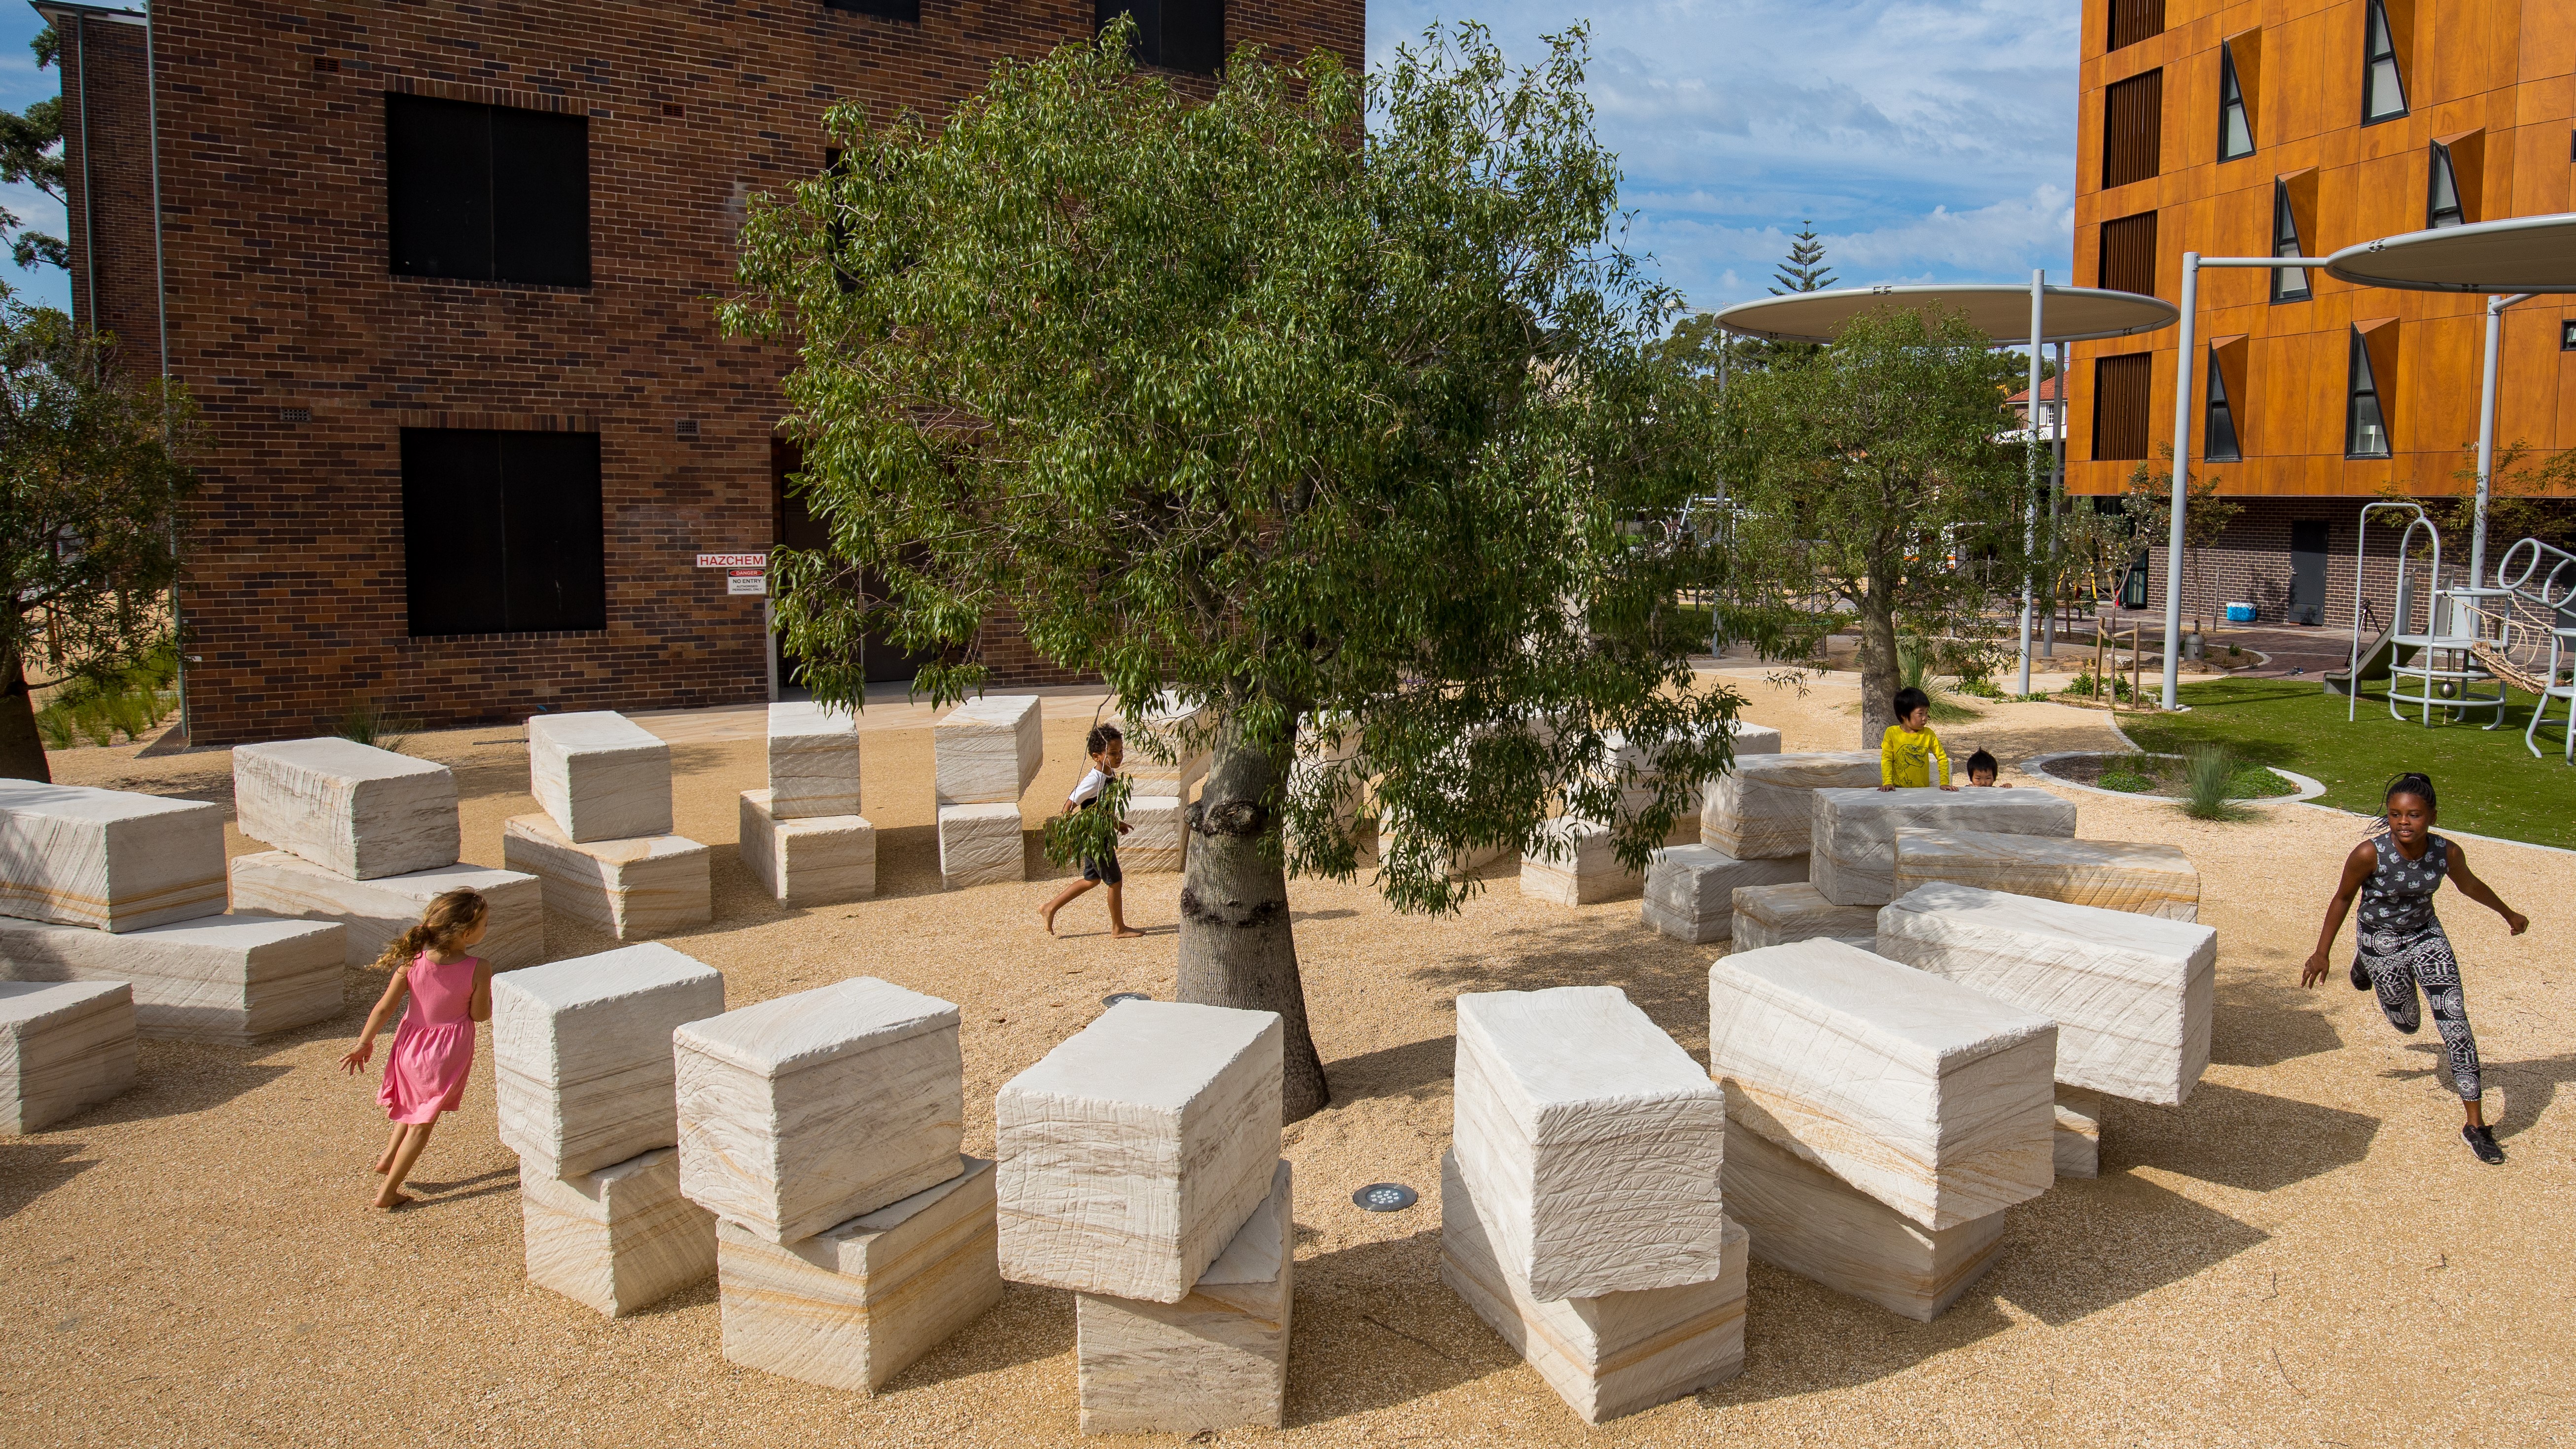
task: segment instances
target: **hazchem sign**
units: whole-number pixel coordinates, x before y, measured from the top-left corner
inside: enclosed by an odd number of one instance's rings
[[[696,567],[703,569],[725,569],[732,570],[747,569],[760,570],[765,569],[768,555],[764,552],[743,553],[700,553],[696,555]]]

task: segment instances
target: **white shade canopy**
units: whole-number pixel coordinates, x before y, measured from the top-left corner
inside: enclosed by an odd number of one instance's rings
[[[2334,252],[2323,270],[2348,283],[2394,289],[2490,294],[2576,294],[2576,213],[2559,213],[2412,232],[2362,243]]]
[[[1958,285],[1878,286],[1781,295],[1737,304],[1715,313],[1715,323],[1729,332],[1781,341],[1831,343],[1854,316],[1877,309],[1904,310],[1933,307],[1965,312],[1968,322],[2001,344],[2031,341],[2031,288],[2025,284],[1962,284]],[[2127,336],[2172,326],[2180,314],[2175,305],[2151,296],[2101,289],[2050,286],[2044,287],[2042,343],[2070,342]]]

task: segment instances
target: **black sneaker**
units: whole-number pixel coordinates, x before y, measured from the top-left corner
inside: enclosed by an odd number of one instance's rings
[[[2481,1162],[2490,1165],[2502,1165],[2507,1158],[2495,1140],[2490,1128],[2483,1126],[2472,1127],[2464,1125],[2461,1135]]]

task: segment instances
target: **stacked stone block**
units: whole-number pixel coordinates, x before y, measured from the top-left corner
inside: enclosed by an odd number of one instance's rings
[[[1205,736],[1206,710],[1182,705],[1173,695],[1161,696],[1134,721],[1129,722],[1122,773],[1130,780],[1131,800],[1167,798],[1185,802],[1208,771],[1212,758],[1211,741]],[[1158,752],[1171,754],[1169,762],[1155,758]]]
[[[1119,837],[1118,849],[1122,870],[1131,873],[1179,873],[1185,868],[1188,837],[1187,807],[1179,797],[1158,795],[1150,796],[1130,794],[1125,819],[1131,830]]]
[[[1609,750],[1606,767],[1612,778],[1622,783],[1622,814],[1632,816],[1643,812],[1654,800],[1661,778],[1644,749],[1614,732],[1604,738]],[[1775,756],[1781,752],[1782,736],[1778,729],[1737,721],[1728,725],[1735,760]],[[1703,831],[1701,818],[1710,795],[1709,782],[1694,785],[1668,832],[1665,844],[1685,844],[1700,841]]]
[[[545,906],[607,931],[618,941],[633,941],[705,924],[713,915],[708,847],[672,833],[670,753],[667,744],[613,711],[536,716],[528,721],[532,792],[544,808],[540,813],[512,817],[504,823],[504,861],[542,881]]]
[[[1651,855],[1643,889],[1642,921],[1646,927],[1675,940],[1701,944],[1730,940],[1735,914],[1734,894],[1738,887],[1805,883],[1806,858],[1740,860],[1703,844],[1665,846]]]
[[[1909,827],[2025,835],[2072,839],[2076,830],[2075,804],[2038,789],[1943,789],[1929,787],[1882,790],[1873,788],[1818,789],[1812,796],[1810,881],[1826,899],[1844,906],[1883,906],[1895,897],[1896,832]]]
[[[800,702],[769,705],[766,755],[768,788],[741,794],[739,849],[746,866],[772,897],[783,904],[801,906],[851,901],[873,897],[876,878],[876,831],[860,813],[860,738],[855,715],[844,709]]]
[[[1035,696],[987,696],[960,706],[933,725],[937,827],[943,883],[949,889],[1026,879],[1019,800],[1037,776],[1043,757],[1041,702]]]
[[[1893,893],[1900,896],[1922,885],[1945,882],[2079,905],[2137,913],[2188,923],[2196,922],[2201,885],[2197,871],[2184,851],[2170,845],[2066,839],[1978,830],[1901,827],[1896,833]]]
[[[1831,939],[1868,950],[1875,942],[1877,909],[1865,906],[1839,906],[1828,900],[1803,878],[1806,856],[1795,858],[1802,878],[1770,885],[1738,886],[1732,892],[1731,948],[1740,951],[1787,945],[1815,939]]]
[[[452,889],[472,889],[488,903],[487,932],[475,952],[500,971],[535,965],[545,958],[544,884],[533,874],[461,863],[370,880],[354,880],[282,850],[236,856],[229,864],[232,903],[237,913],[259,913],[337,923],[345,962],[353,966],[370,966],[394,939],[419,922],[432,900]]]
[[[121,933],[222,912],[224,901],[222,809],[214,805],[118,791],[17,780],[0,780],[0,915]]]
[[[0,982],[0,1134],[20,1135],[40,1131],[88,1106],[116,1096],[131,1086],[135,1070],[135,1016],[130,988],[122,982],[11,982]]]
[[[1586,905],[1635,895],[1643,888],[1645,877],[1616,858],[1614,827],[1572,817],[1558,817],[1544,824],[1541,841],[1523,854],[1519,882],[1522,895],[1564,906]]]
[[[1802,859],[1809,853],[1812,833],[1812,793],[1818,789],[1874,786],[1879,778],[1880,762],[1875,752],[1798,752],[1740,756],[1731,771],[1710,785],[1701,813],[1699,842],[1734,859]]]

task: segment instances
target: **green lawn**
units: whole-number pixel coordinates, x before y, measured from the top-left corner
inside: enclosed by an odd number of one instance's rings
[[[2555,721],[2539,735],[2545,758],[2535,759],[2525,748],[2522,731],[2530,718],[2531,696],[2511,694],[2503,727],[2489,732],[2478,722],[2430,727],[2390,719],[2384,699],[2373,692],[2363,694],[2355,722],[2346,723],[2347,699],[2326,694],[2316,681],[2298,679],[2231,679],[2189,684],[2181,692],[2189,714],[2149,718],[2122,717],[2122,729],[2148,752],[2173,752],[2194,741],[2214,741],[2257,763],[2284,768],[2319,779],[2328,788],[2319,803],[2375,814],[2388,778],[2411,769],[2431,775],[2441,796],[2441,823],[2460,830],[2555,846],[2576,848],[2576,769],[2562,762]]]

